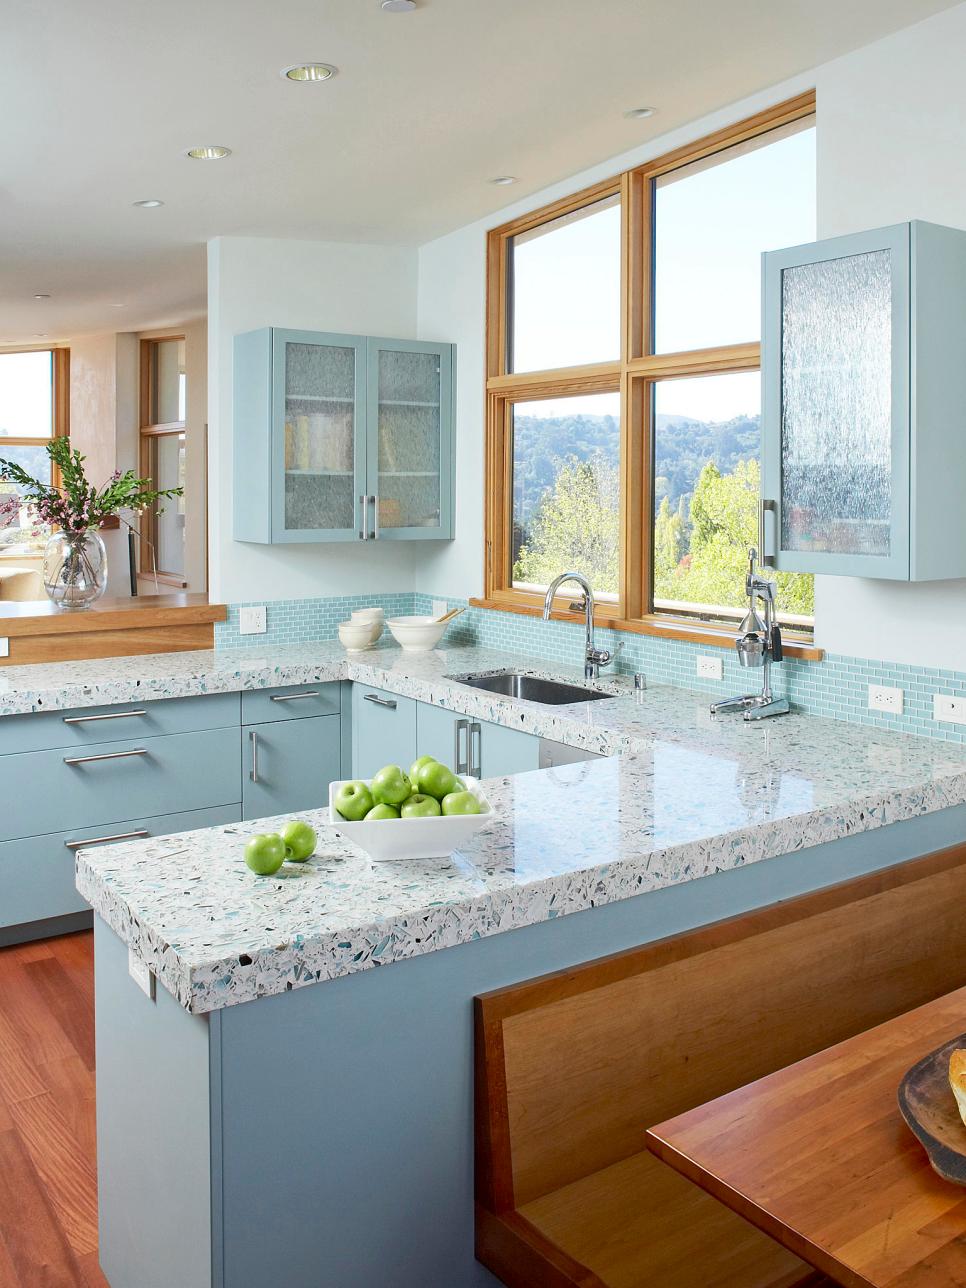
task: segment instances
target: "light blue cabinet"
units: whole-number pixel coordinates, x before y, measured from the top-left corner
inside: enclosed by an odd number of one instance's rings
[[[966,470],[966,435],[963,431],[966,379],[966,231],[916,221],[763,255],[762,424],[762,492],[766,562],[782,570],[905,580],[928,580],[966,576],[966,510],[960,497]]]
[[[259,723],[243,727],[243,755],[247,757],[242,780],[243,819],[249,820],[277,814],[325,807],[328,800],[329,783],[341,777],[341,741],[339,716],[331,715]]]
[[[368,779],[388,764],[399,764],[406,770],[417,756],[417,704],[415,700],[359,683],[355,683],[352,694],[352,777]]]
[[[265,328],[234,338],[234,535],[237,540],[264,543],[439,539],[453,536],[453,388],[454,354],[452,345]]]
[[[539,738],[531,734],[461,715],[427,703],[417,703],[417,738],[418,754],[430,754],[460,774],[468,774],[475,777],[499,777],[539,768]]]

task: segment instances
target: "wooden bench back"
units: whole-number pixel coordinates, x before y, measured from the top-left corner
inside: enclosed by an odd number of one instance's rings
[[[478,1200],[495,1213],[509,1210],[642,1150],[644,1127],[691,1108],[966,983],[966,844],[773,906],[476,998]]]

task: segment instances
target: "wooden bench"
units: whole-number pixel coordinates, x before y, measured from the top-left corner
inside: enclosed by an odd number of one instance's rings
[[[644,1149],[644,1129],[966,984],[966,850],[965,844],[748,914],[476,998],[476,1250],[478,1259],[512,1288],[788,1288],[829,1282],[652,1156]]]

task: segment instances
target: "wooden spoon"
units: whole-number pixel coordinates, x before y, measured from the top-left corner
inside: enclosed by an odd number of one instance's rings
[[[464,607],[457,607],[447,612],[446,614],[436,619],[436,624],[442,624],[450,621],[465,611]]]

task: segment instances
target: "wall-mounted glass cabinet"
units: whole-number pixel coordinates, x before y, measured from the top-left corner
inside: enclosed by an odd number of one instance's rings
[[[780,570],[924,581],[966,576],[966,510],[961,497],[966,465],[966,232],[916,221],[765,254],[763,282],[762,385],[762,479],[766,559]]]
[[[436,539],[453,537],[453,345],[263,328],[234,338],[234,538],[262,543]]]

